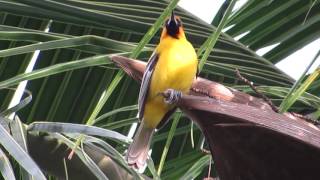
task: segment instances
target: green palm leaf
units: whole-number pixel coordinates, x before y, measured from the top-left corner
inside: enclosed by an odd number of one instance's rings
[[[23,122],[31,123],[35,121],[56,121],[67,123],[85,124],[95,108],[103,92],[108,88],[108,100],[92,120],[96,126],[114,130],[123,135],[128,133],[133,122],[137,122],[136,113],[136,108],[139,84],[127,77],[122,78],[123,74],[119,74],[119,70],[109,61],[109,57],[115,54],[129,56],[149,29],[159,17],[170,2],[163,0],[157,1],[143,0],[139,1],[123,0],[68,1],[64,0],[0,0],[0,112],[7,110],[14,93],[3,88],[14,87],[23,81],[28,80],[27,89],[32,92],[33,100],[17,113]],[[214,48],[209,54],[200,76],[231,86],[241,85],[235,73],[236,67],[247,78],[258,86],[262,85],[260,90],[270,96],[276,104],[280,103],[294,80],[273,65],[320,36],[319,30],[320,16],[320,0],[301,1],[297,0],[287,1],[251,0],[238,10],[233,12],[226,26],[228,30],[219,37]],[[183,176],[200,157],[198,150],[191,148],[191,144],[189,139],[190,129],[189,121],[183,116],[179,123],[173,137],[173,145],[168,152],[168,157],[163,169],[162,178],[178,178]],[[209,35],[217,29],[213,26],[198,19],[193,15],[178,6],[175,11],[182,19],[188,38],[197,49],[205,42]],[[318,108],[319,102],[319,84],[317,80],[310,88],[308,93],[302,95],[292,109],[297,110],[308,108]],[[169,129],[170,121],[167,126],[160,130],[154,137],[152,158],[157,169]],[[159,30],[142,51],[138,59],[147,60],[160,38]],[[41,50],[32,72],[24,73],[35,50]],[[261,48],[280,43],[274,47],[262,57],[258,56],[255,51]],[[200,147],[203,140],[200,132],[196,128],[194,135],[196,147]],[[188,167],[173,172],[173,168],[187,163]],[[92,163],[86,163],[94,171],[103,176]],[[125,148],[119,145],[114,145],[115,149],[122,153]],[[235,36],[248,32],[238,41],[234,40]],[[247,87],[237,87],[240,89],[249,91]],[[49,32],[45,32],[46,27],[49,27]],[[73,129],[68,126],[65,131]],[[85,156],[78,152],[85,160]],[[200,170],[194,174],[199,174]]]

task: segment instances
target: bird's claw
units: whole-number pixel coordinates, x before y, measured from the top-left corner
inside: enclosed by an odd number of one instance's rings
[[[168,104],[172,104],[177,103],[180,99],[182,95],[183,94],[179,91],[172,89],[167,89],[167,90],[163,92],[164,100],[164,102]]]

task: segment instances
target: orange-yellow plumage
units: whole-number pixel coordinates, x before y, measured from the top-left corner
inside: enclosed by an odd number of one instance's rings
[[[167,120],[172,112],[174,105],[169,105],[164,102],[164,99],[161,95],[165,90],[170,89],[178,90],[184,93],[188,92],[196,75],[198,62],[196,53],[192,45],[186,38],[181,24],[181,20],[172,13],[171,17],[166,22],[161,35],[160,41],[149,61],[143,77],[139,95],[139,117],[142,121],[136,133],[132,144],[129,146],[127,156],[128,163],[138,168],[142,167],[145,163],[154,129],[158,126],[161,120]]]
[[[156,49],[156,53],[160,55],[156,66],[152,76],[149,92],[145,106],[144,119],[146,126],[155,128],[159,123],[162,118],[172,107],[164,103],[163,97],[158,95],[161,92],[163,92],[168,89],[173,89],[181,91],[184,93],[188,92],[194,79],[196,74],[198,61],[197,60],[197,56],[193,47],[187,40],[184,36],[177,39],[170,36],[164,36],[161,40],[159,44]]]

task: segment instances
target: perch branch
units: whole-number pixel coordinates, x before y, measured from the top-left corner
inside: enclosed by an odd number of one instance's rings
[[[194,80],[191,89],[190,94],[200,96],[204,96],[220,100],[228,101],[237,103],[244,104],[262,109],[270,109],[270,107],[267,103],[260,99],[249,95],[245,93],[236,90],[215,82],[199,77]],[[146,64],[146,62],[141,61],[120,56],[113,56],[111,59],[115,64],[121,68],[131,77],[140,83],[143,75]]]

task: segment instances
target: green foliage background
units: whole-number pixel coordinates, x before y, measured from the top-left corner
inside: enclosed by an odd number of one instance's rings
[[[119,70],[110,61],[109,56],[115,54],[128,56],[167,6],[169,1],[161,0],[54,0],[0,0],[0,89],[0,112],[6,110],[12,98],[14,91],[5,88],[16,87],[18,83],[24,80],[30,80],[26,88],[32,93],[33,99],[27,106],[18,112],[21,121],[28,124],[36,121],[57,122],[64,122],[82,124],[86,123],[104,90],[109,88]],[[246,90],[239,83],[235,75],[235,68],[239,69],[244,76],[259,85],[264,85],[263,90],[272,97],[275,103],[280,103],[286,92],[285,88],[291,87],[294,81],[287,75],[276,68],[274,64],[320,37],[320,1],[304,0],[277,1],[263,0],[250,0],[241,8],[233,12],[226,25],[226,33],[223,32],[204,66],[201,76],[234,87]],[[204,175],[209,160],[199,149],[203,141],[203,137],[198,129],[195,130],[195,142],[196,148],[191,148],[190,135],[190,121],[184,117],[179,123],[163,171],[161,178],[166,179],[175,179],[184,175],[196,163],[202,163],[200,170],[192,173]],[[98,116],[113,112],[93,125],[115,131],[127,136],[132,123],[137,121],[136,115],[137,111],[136,103],[140,84],[125,76],[115,88]],[[216,28],[212,25],[204,22],[193,15],[178,7],[175,12],[182,17],[188,39],[195,45],[198,49]],[[292,109],[297,111],[319,108],[320,99],[311,94],[319,95],[319,83],[315,83],[309,94],[299,99]],[[170,123],[154,136],[152,158],[157,168],[159,163],[170,125]],[[159,31],[137,58],[146,61],[159,40]],[[23,74],[35,50],[41,50],[33,71],[29,74]],[[281,43],[272,49],[261,58],[254,52],[259,49],[277,43]],[[118,151],[123,152],[124,147],[110,142]],[[232,38],[247,32],[238,42]],[[43,32],[49,26],[49,33]],[[223,13],[225,9],[220,9],[219,14]]]

